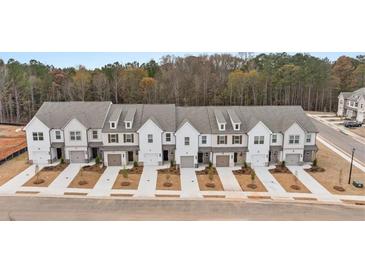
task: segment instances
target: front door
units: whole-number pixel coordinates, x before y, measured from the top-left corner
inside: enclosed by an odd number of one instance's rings
[[[235,152],[234,155],[234,163],[237,163],[237,152]]]
[[[198,163],[203,163],[203,154],[204,153],[200,152],[198,154]]]
[[[62,148],[57,148],[57,159],[61,159],[62,157]]]
[[[98,155],[98,149],[96,148],[92,148],[92,158],[95,159]]]
[[[168,150],[163,150],[163,161],[168,161]]]
[[[134,161],[133,158],[133,151],[128,151],[128,160],[129,162],[133,162]]]

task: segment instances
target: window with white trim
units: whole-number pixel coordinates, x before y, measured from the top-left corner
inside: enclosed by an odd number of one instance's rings
[[[311,142],[311,134],[307,134],[306,137],[306,142],[309,143]]]
[[[165,141],[167,142],[171,142],[171,133],[166,133],[165,137]]]
[[[134,136],[131,132],[130,134],[125,134],[123,135],[124,141],[124,143],[133,143],[134,141]]]
[[[227,136],[222,135],[218,135],[217,138],[217,144],[227,144]]]
[[[299,144],[300,136],[298,135],[289,135],[289,144]]]
[[[93,130],[92,133],[92,138],[94,139],[98,139],[98,131],[97,130]]]
[[[272,143],[277,143],[277,134],[272,134]]]
[[[33,139],[33,141],[43,141],[44,139],[44,137],[43,132],[34,132],[32,133]]]
[[[202,136],[201,137],[201,143],[203,144],[207,144],[207,137],[208,136],[204,135]]]
[[[118,134],[108,134],[108,142],[111,143],[118,143],[119,141],[119,139]]]
[[[125,122],[125,125],[126,129],[131,129],[131,122]]]
[[[190,137],[185,137],[184,139],[184,143],[186,146],[190,145]]]
[[[232,144],[242,144],[242,135],[233,135],[232,138]]]
[[[148,134],[147,138],[148,136],[148,143],[153,143],[153,135],[152,134]]]
[[[61,132],[62,131],[59,130],[55,131],[55,138],[56,140],[60,140],[61,138]]]
[[[235,124],[234,126],[234,130],[240,130],[240,124]]]
[[[225,124],[220,124],[219,130],[220,129],[222,131],[226,130],[225,129]]]
[[[81,132],[79,131],[70,131],[70,140],[73,141],[81,141]]]
[[[264,136],[254,136],[254,144],[264,144]]]
[[[110,127],[111,129],[115,129],[116,127],[116,123],[114,122],[110,122]]]

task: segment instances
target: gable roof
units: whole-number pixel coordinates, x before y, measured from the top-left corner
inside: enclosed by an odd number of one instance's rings
[[[203,106],[191,107],[193,106],[189,106],[185,107],[176,107],[176,124],[178,129],[182,126],[188,121],[196,130],[202,134],[209,134],[211,133],[211,129],[207,108]],[[215,125],[216,124],[216,120],[214,120]]]
[[[141,104],[112,104],[112,105],[106,119],[106,121],[102,128],[102,132],[104,133],[125,132],[136,132],[142,125],[141,126],[141,121],[143,105]],[[118,123],[115,129],[111,129],[108,120],[109,122],[110,116],[118,109],[122,110],[121,111],[121,112]],[[124,121],[126,116],[128,115],[128,113],[131,109],[135,109],[135,114],[133,122],[132,127],[131,129],[127,129],[126,130]]]
[[[144,104],[142,110],[142,114],[140,124],[141,127],[149,118],[150,120],[152,116],[154,120],[154,121],[163,131],[170,132],[175,132],[176,130],[176,114],[175,105],[173,104]]]
[[[361,88],[351,93],[351,96],[348,97],[349,100],[358,100],[360,97],[365,95],[365,87],[363,88]]]
[[[342,95],[344,98],[345,99],[346,99],[352,95],[352,92],[341,92],[338,97]]]
[[[40,108],[35,115],[38,119],[42,121],[47,127],[52,128],[63,128],[67,123],[73,119],[76,119],[82,123],[85,127],[90,128],[102,128],[104,123],[105,118],[111,105],[111,102],[96,102],[72,101],[70,102],[44,102]]]

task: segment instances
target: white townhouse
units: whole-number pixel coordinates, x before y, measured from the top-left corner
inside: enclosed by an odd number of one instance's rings
[[[143,165],[159,165],[173,161],[181,167],[186,168],[210,163],[219,167],[241,165],[246,162],[254,166],[263,166],[284,161],[289,165],[296,165],[311,161],[315,158],[317,130],[300,106],[217,106],[177,107],[172,104],[159,105],[141,104],[113,104],[109,102],[45,102],[25,128],[27,135],[29,161],[36,163],[50,163],[62,157],[67,161],[73,163],[87,162],[99,156],[106,166],[122,166],[136,162]]]
[[[354,119],[359,122],[363,122],[365,119],[365,87],[357,90],[353,92],[341,92],[338,97],[338,108],[337,115],[340,116],[345,116],[350,119]]]

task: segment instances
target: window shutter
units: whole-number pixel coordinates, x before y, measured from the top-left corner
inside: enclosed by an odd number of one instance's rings
[[[225,136],[225,142],[223,143],[227,144],[227,136]]]
[[[219,134],[217,137],[217,144],[219,144]]]
[[[110,134],[108,134],[108,143],[112,142],[110,141],[111,137],[110,139]]]
[[[118,140],[119,136],[118,134],[115,135],[116,139],[116,143],[119,143],[119,138]]]
[[[123,134],[123,141],[125,144],[126,140],[126,134]]]
[[[233,134],[232,137],[232,144],[236,143],[234,142],[235,138]]]
[[[239,143],[242,144],[242,135],[240,135],[239,139]]]
[[[134,134],[131,134],[131,142],[134,143]]]

